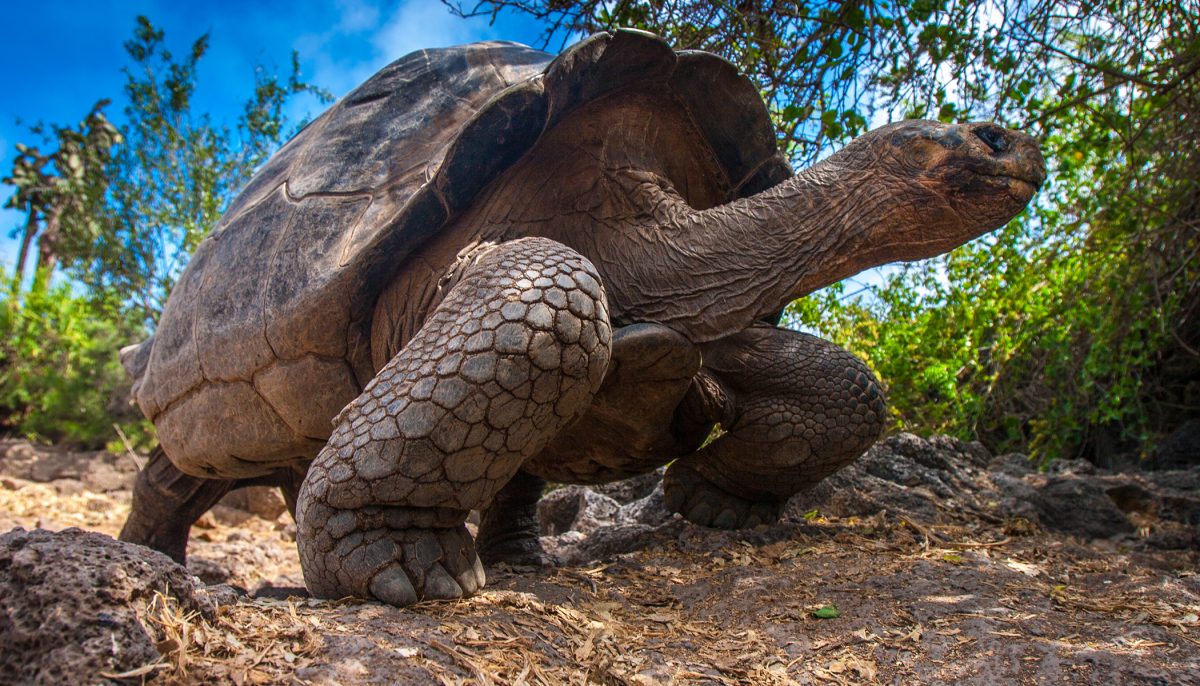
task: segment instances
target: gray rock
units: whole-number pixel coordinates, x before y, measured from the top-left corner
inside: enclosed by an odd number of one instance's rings
[[[664,524],[672,520],[675,515],[666,506],[664,502],[664,494],[661,480],[659,480],[651,491],[642,498],[621,506],[616,517],[617,523],[622,526],[639,525],[654,527]]]
[[[287,506],[279,489],[265,486],[253,486],[235,489],[221,499],[221,505],[246,512],[268,521],[274,521],[287,511]]]
[[[644,547],[650,535],[676,526],[683,527],[682,520],[667,509],[664,503],[661,480],[656,473],[651,492],[637,500],[621,505],[611,498],[595,491],[595,487],[569,486],[552,491],[539,502],[539,515],[543,536],[543,547],[555,558],[563,564],[581,564],[606,559]]]
[[[1034,467],[1028,456],[1018,453],[1006,453],[992,459],[987,466],[988,471],[993,473],[1002,472],[1019,478],[1034,472]]]
[[[1087,539],[1129,535],[1137,529],[1133,520],[1159,522],[1141,542],[1159,548],[1186,548],[1200,543],[1200,468],[1167,472],[1107,473],[1079,460],[1061,460],[1046,474],[1036,472],[1026,456],[1014,453],[993,457],[980,445],[942,436],[927,440],[907,433],[883,439],[860,459],[788,502],[783,517],[797,521],[812,509],[833,517],[868,516],[884,511],[925,523],[947,523],[957,518],[985,517],[995,521],[1018,522]],[[545,497],[539,507],[546,549],[567,564],[582,564],[639,549],[671,527],[688,528],[664,506],[660,481],[648,495],[620,506],[593,487],[572,486],[559,489]]]
[[[982,446],[942,436],[927,440],[910,434],[900,434],[883,440],[858,460],[789,502],[784,516],[795,520],[813,508],[833,517],[868,516],[884,510],[931,523],[953,519],[957,514],[972,514],[1006,520],[1022,518],[1053,531],[1085,538],[1105,538],[1132,533],[1137,528],[1129,516],[1168,524],[1176,529],[1156,539],[1157,531],[1146,542],[1175,548],[1195,538],[1195,531],[1179,530],[1176,524],[1194,528],[1200,525],[1200,468],[1170,472],[1142,472],[1134,470],[1116,474],[1106,472],[1083,460],[1059,460],[1050,464],[1047,475],[1036,472],[1026,456],[1012,453],[992,458]]]
[[[1151,455],[1150,460],[1154,467],[1161,469],[1176,469],[1200,465],[1200,418],[1190,420],[1181,425],[1178,429],[1158,444]]]
[[[1051,461],[1045,471],[1050,474],[1066,474],[1089,475],[1098,473],[1095,465],[1088,461],[1083,459],[1060,459]]]
[[[105,451],[72,451],[57,447],[37,445],[24,440],[0,440],[0,471],[9,476],[40,483],[51,483],[61,494],[71,494],[86,490],[94,492],[107,492],[130,489],[138,471],[133,460],[126,455],[115,455]]]
[[[1034,504],[1038,511],[1042,525],[1049,529],[1086,538],[1108,538],[1120,533],[1131,533],[1134,528],[1124,513],[1098,484],[1085,479],[1071,478],[1072,474],[1064,477],[1053,477],[1043,485],[1035,489]]]
[[[655,488],[660,486],[665,468],[661,468],[656,471],[609,483],[592,486],[593,490],[609,497],[623,505],[633,503],[651,495]]]
[[[614,523],[621,505],[613,499],[584,486],[572,485],[556,489],[543,497],[538,504],[538,513],[541,535],[551,536],[570,531],[578,531],[586,534]]]
[[[218,562],[204,557],[190,556],[186,562],[187,570],[206,584],[211,585],[219,585],[227,583],[232,575],[230,569]]]
[[[902,433],[879,442],[860,458],[808,491],[793,497],[784,511],[784,518],[798,519],[814,508],[829,516],[867,516],[883,510],[901,512],[927,520],[936,520],[941,510],[966,500],[979,489],[975,485],[984,475],[990,456],[981,445],[941,436],[930,442],[912,434]],[[968,502],[973,507],[979,504]]]
[[[198,611],[211,616],[213,601],[187,570],[164,555],[141,546],[120,542],[101,534],[73,529],[56,532],[41,530],[26,531],[18,528],[0,537],[0,681],[27,684],[75,684],[110,683],[100,673],[122,673],[159,660],[155,642],[137,616],[138,607],[160,591],[178,599],[185,611]]]

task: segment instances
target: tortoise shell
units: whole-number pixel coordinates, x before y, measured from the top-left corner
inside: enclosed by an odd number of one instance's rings
[[[539,137],[580,106],[606,95],[632,89],[668,93],[692,119],[739,198],[756,193],[791,176],[791,168],[777,151],[773,129],[758,90],[729,63],[709,53],[673,50],[657,36],[621,29],[592,36],[555,56],[510,42],[489,42],[415,52],[390,64],[296,134],[263,166],[200,245],[171,293],[154,337],[139,352],[146,369],[134,391],[140,408],[157,426],[162,447],[181,470],[203,476],[246,477],[312,458],[331,433],[330,421],[374,375],[369,347],[370,318],[378,295],[402,269],[409,255],[469,207],[483,188],[529,151]]]

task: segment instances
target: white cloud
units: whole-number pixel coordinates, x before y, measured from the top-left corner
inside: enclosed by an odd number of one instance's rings
[[[454,45],[490,37],[490,26],[477,20],[464,20],[451,14],[443,4],[429,0],[409,0],[402,4],[374,36],[372,41],[385,64],[417,49]]]
[[[387,64],[413,51],[425,48],[440,47],[493,38],[495,33],[485,17],[465,20],[451,14],[446,6],[436,0],[404,0],[398,3],[371,4],[369,0],[340,0],[337,5],[339,13],[337,23],[324,32],[302,35],[292,44],[308,65],[306,69],[312,82],[326,88],[340,97],[364,81]]]
[[[337,9],[341,13],[337,28],[347,32],[355,32],[368,29],[378,24],[379,9],[361,0],[339,0],[336,4]]]

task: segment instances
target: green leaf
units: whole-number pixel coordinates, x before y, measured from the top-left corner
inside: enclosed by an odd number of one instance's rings
[[[811,614],[814,618],[821,619],[832,619],[840,617],[840,611],[833,605],[826,605],[812,611]]]

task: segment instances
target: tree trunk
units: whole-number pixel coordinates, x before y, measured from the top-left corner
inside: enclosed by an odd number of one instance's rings
[[[53,272],[57,266],[58,260],[57,246],[61,237],[60,207],[54,206],[48,212],[44,229],[38,239],[38,248],[39,254],[32,289],[37,290],[44,290],[48,285]]]
[[[31,204],[29,208],[15,267],[13,288],[14,292],[19,291],[24,280],[25,266],[28,256],[29,249],[38,230],[37,213],[36,209]]]

